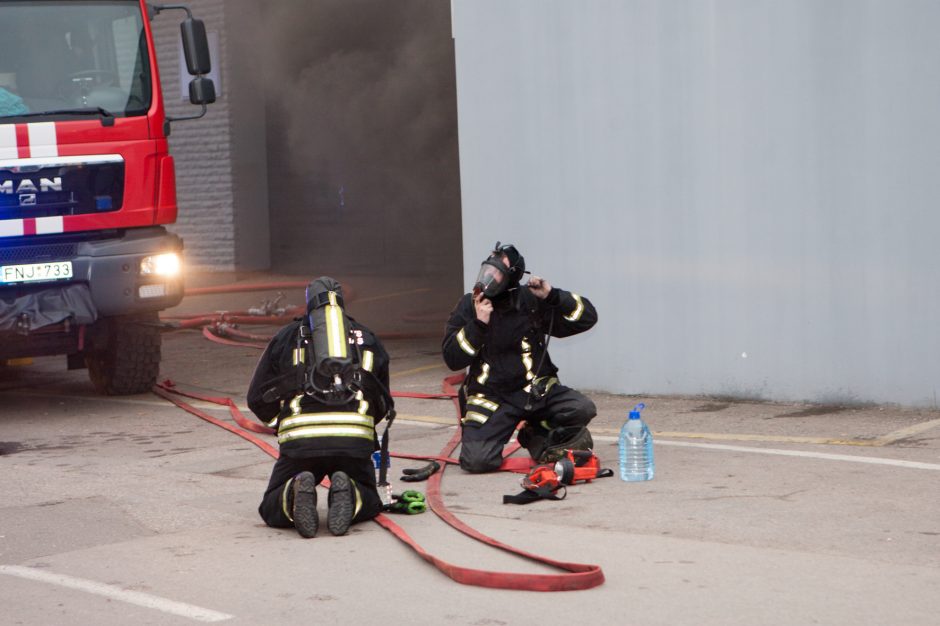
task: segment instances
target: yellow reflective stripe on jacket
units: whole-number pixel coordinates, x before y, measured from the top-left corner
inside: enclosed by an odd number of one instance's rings
[[[353,426],[310,426],[312,427],[297,428],[278,434],[278,442],[282,444],[288,441],[304,438],[339,437],[347,437],[368,439],[370,441],[374,439],[374,430],[370,428],[357,427]]]
[[[370,350],[363,350],[362,353],[361,369],[372,372],[374,364],[374,352]],[[369,402],[365,400],[361,390],[357,392],[356,397],[359,401],[358,413],[363,414],[367,413],[370,406]]]
[[[480,375],[476,379],[479,384],[484,384],[488,378],[489,375],[490,367],[488,363],[484,362],[482,365],[482,371]]]
[[[522,354],[522,361],[526,370],[525,379],[530,382],[534,378],[534,374],[532,370],[533,362],[531,354],[531,345],[524,339],[521,340]]]
[[[356,393],[355,397],[359,402],[359,406],[357,410],[358,413],[363,415],[367,413],[370,406],[369,402],[365,400],[363,392],[360,390]]]
[[[374,419],[370,416],[347,412],[334,412],[332,413],[315,413],[292,416],[282,421],[279,428],[278,437],[278,442],[282,444],[288,441],[305,438],[338,437],[348,437],[374,440]]]
[[[488,417],[476,412],[468,411],[462,419],[462,422],[475,422],[483,424],[487,421]]]
[[[471,396],[467,398],[467,404],[471,405],[480,406],[487,409],[492,412],[494,412],[499,408],[499,404],[486,399],[485,397],[479,396]]]
[[[374,364],[374,353],[370,350],[362,350],[362,358],[361,369],[371,372],[373,368]]]
[[[469,342],[466,338],[465,329],[461,329],[456,336],[458,343],[463,351],[468,354],[472,356],[476,356],[477,351]]]
[[[304,348],[294,348],[292,355],[292,364],[295,366],[305,363],[305,352]]]
[[[355,506],[353,514],[353,519],[359,513],[362,507],[362,500],[361,495],[355,481],[350,480],[355,496]]]
[[[374,420],[372,416],[349,412],[328,412],[324,413],[310,413],[293,416],[282,420],[279,430],[284,431],[299,427],[315,425],[349,425],[373,428],[374,424]]]
[[[576,302],[576,306],[574,310],[568,315],[563,317],[566,320],[572,322],[577,321],[581,316],[584,310],[584,306],[580,296],[576,294],[572,294],[572,296]]]
[[[291,512],[290,508],[288,505],[288,495],[295,477],[291,477],[285,484],[282,492],[281,501],[282,511],[288,519],[292,522],[294,521]]]

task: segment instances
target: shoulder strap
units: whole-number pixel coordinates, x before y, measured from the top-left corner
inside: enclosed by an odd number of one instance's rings
[[[535,489],[527,489],[516,495],[503,495],[503,504],[516,504],[520,505],[527,504],[543,499],[554,500],[563,500],[566,496],[566,489],[562,484],[554,489],[547,487],[542,487]],[[560,491],[561,495],[557,495]]]

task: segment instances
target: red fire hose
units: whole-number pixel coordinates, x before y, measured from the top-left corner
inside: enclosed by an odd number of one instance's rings
[[[450,456],[460,442],[459,428],[439,455],[432,458],[445,462],[442,470],[430,477],[427,492],[428,501],[433,511],[444,521],[464,534],[493,547],[564,571],[558,574],[536,574],[482,570],[455,565],[431,554],[386,515],[380,514],[373,520],[414,550],[419,556],[458,583],[492,588],[537,591],[563,591],[589,589],[604,583],[604,576],[600,567],[596,565],[559,561],[524,551],[501,542],[478,531],[463,522],[448,510],[441,495],[441,485],[447,464],[456,462]],[[225,429],[253,443],[275,459],[279,453],[271,445],[246,431],[272,433],[270,429],[247,420],[230,398],[205,396],[181,391],[169,380],[153,388],[155,393],[198,417]],[[233,418],[243,428],[238,428],[220,420],[176,398],[175,394],[227,406]],[[457,406],[454,387],[463,377],[459,374],[444,380],[444,396],[453,398]]]
[[[457,463],[451,456],[459,444],[461,432],[459,428],[438,456],[434,457],[398,454],[392,456],[404,458],[437,460],[443,464],[442,470],[430,476],[426,497],[432,510],[444,521],[461,532],[487,545],[563,571],[557,574],[535,574],[482,570],[455,565],[437,557],[427,551],[386,515],[380,514],[373,520],[414,550],[419,556],[458,583],[492,588],[537,591],[564,591],[588,589],[601,585],[605,576],[598,565],[559,561],[515,548],[477,531],[456,517],[446,506],[441,495],[441,483],[448,464]],[[179,390],[172,381],[166,381],[153,388],[154,393],[202,419],[242,437],[276,459],[279,455],[275,447],[251,433],[274,434],[273,430],[247,419],[230,398],[207,396]],[[202,328],[203,336],[218,343],[264,349],[264,345],[224,338],[215,333],[225,333],[248,340],[267,341],[265,337],[234,331],[230,324],[239,323],[277,324],[290,320],[279,316],[247,316],[243,312],[199,315],[178,322],[178,328]],[[307,283],[284,283],[239,285],[186,290],[188,295],[302,287]],[[393,392],[392,396],[419,398],[451,398],[460,416],[455,385],[462,381],[463,375],[457,374],[443,380],[443,394]],[[184,396],[228,407],[230,414],[239,427],[220,420],[176,397]],[[504,451],[504,462],[500,470],[526,472],[532,463],[528,458],[508,458],[519,446],[515,444]],[[388,339],[390,334],[379,335]]]

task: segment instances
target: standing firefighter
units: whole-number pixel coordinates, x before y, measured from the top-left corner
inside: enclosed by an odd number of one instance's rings
[[[315,537],[319,524],[316,487],[326,475],[330,478],[327,525],[333,535],[344,535],[351,524],[371,519],[383,509],[377,489],[371,455],[378,448],[375,424],[385,417],[393,418],[392,400],[389,394],[388,354],[373,333],[344,313],[342,287],[330,277],[321,277],[307,286],[307,315],[283,327],[270,342],[258,363],[247,394],[248,405],[258,418],[277,430],[280,453],[258,511],[268,526],[281,528],[294,526],[302,537]]]
[[[597,321],[596,310],[586,298],[551,286],[546,280],[533,275],[525,286],[519,284],[525,269],[524,259],[513,245],[501,245],[497,242],[494,250],[483,263],[473,292],[461,297],[450,317],[442,345],[443,359],[452,370],[470,367],[460,391],[462,422],[461,468],[472,473],[494,471],[501,466],[503,448],[521,419],[527,423],[519,432],[519,440],[537,462],[550,462],[562,457],[564,449],[590,449],[593,444],[586,426],[597,413],[593,402],[580,393],[559,383],[556,368],[547,354],[548,338],[570,336],[590,329]]]

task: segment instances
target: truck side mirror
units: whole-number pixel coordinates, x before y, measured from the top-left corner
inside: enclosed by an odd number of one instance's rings
[[[150,19],[166,10],[181,10],[186,12],[187,16],[180,26],[183,51],[188,73],[196,77],[189,83],[189,99],[192,104],[201,105],[201,113],[176,117],[166,116],[163,125],[163,132],[166,137],[170,135],[170,122],[197,119],[207,115],[207,105],[216,102],[216,93],[213,81],[205,76],[212,70],[207,32],[203,21],[192,17],[192,13],[187,7],[180,5],[148,5]]]
[[[201,75],[208,74],[211,70],[211,63],[208,40],[203,20],[187,17],[180,25],[184,54],[188,72],[192,75]]]
[[[201,76],[198,76],[189,83],[189,98],[191,103],[197,105],[205,105],[214,103],[216,100],[215,88],[212,79]]]

